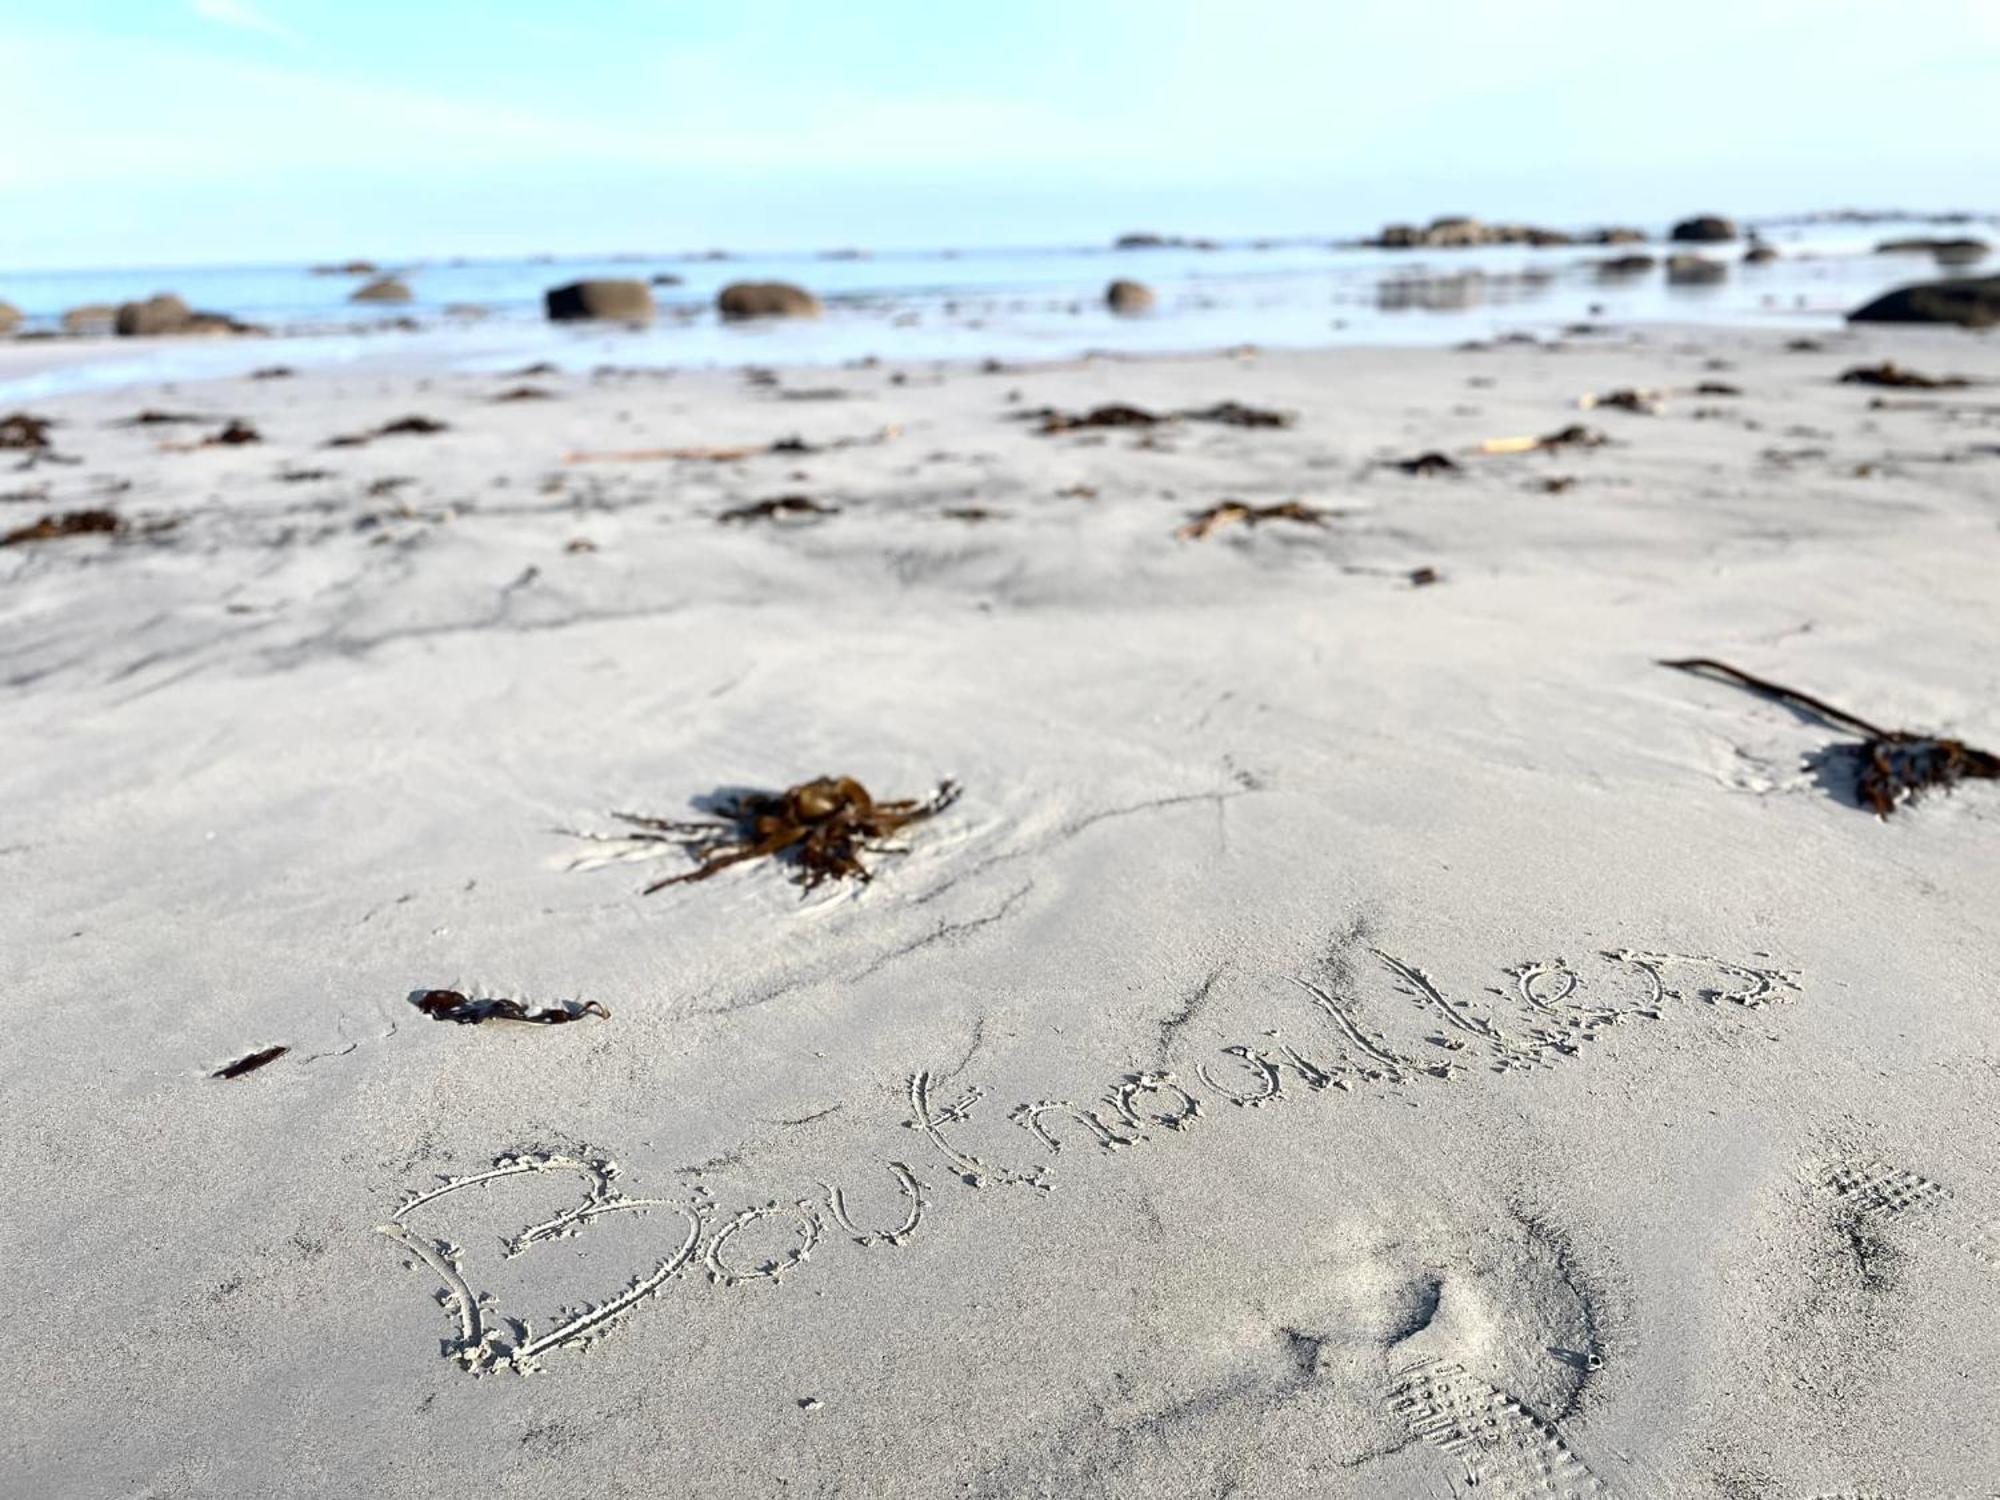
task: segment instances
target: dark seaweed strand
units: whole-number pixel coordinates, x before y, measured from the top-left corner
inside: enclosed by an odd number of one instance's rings
[[[289,1052],[289,1046],[278,1045],[248,1055],[228,1064],[214,1072],[211,1076],[220,1079],[231,1079],[242,1076],[264,1066]]]
[[[1759,677],[1720,661],[1708,658],[1690,658],[1673,660],[1662,660],[1657,664],[1695,674],[1714,673],[1723,675],[1752,690],[1802,706],[1829,719],[1856,728],[1872,739],[1888,741],[1898,740],[1903,736],[1882,729],[1863,719],[1813,696]]]

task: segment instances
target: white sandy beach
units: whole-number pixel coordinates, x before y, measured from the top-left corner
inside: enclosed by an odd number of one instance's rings
[[[1031,366],[495,376],[388,367],[37,398],[63,465],[0,451],[0,530],[107,505],[129,529],[0,549],[0,944],[14,1188],[0,1237],[23,1332],[0,1405],[0,1494],[25,1497],[1292,1496],[1961,1499],[2000,1495],[2000,783],[1973,782],[1877,820],[1819,754],[1855,736],[1657,658],[1717,656],[1880,721],[2000,748],[2000,342],[1928,330],[1830,334],[1800,353],[1780,333],[1648,327],[1545,346],[1220,355]],[[884,799],[964,789],[865,885],[802,891],[768,861],[641,896],[687,857],[608,862],[614,811],[689,818],[698,798],[851,774]],[[1044,435],[1019,412],[1120,402],[1173,412],[1229,400],[1296,414],[1276,431],[1205,423]],[[430,988],[611,1011],[564,1027],[441,1024],[408,998]],[[1839,372],[1883,359],[1985,383],[1935,393],[1843,385]],[[1229,498],[1331,512],[1177,538],[1188,516]],[[1582,422],[1609,446],[1482,456],[1476,444]],[[606,456],[796,437],[807,449],[720,460]],[[719,511],[794,494],[838,513],[735,524]],[[1576,408],[1584,393],[1667,387],[1657,415]],[[416,413],[448,430],[323,446]],[[1433,449],[1462,472],[1415,478],[1383,464]],[[195,448],[235,418],[263,442]],[[239,1078],[215,1070],[273,1045],[289,1051]],[[0,348],[0,382],[47,355]],[[116,426],[148,407],[202,422]]]

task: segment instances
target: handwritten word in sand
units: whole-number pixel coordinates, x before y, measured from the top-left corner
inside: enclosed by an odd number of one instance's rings
[[[1797,992],[1797,976],[1776,967],[1661,952],[1620,950],[1599,954],[1591,976],[1560,959],[1517,964],[1482,1005],[1450,997],[1418,966],[1380,950],[1368,950],[1398,996],[1389,1015],[1351,993],[1343,979],[1287,977],[1318,1027],[1302,1044],[1275,1038],[1223,1045],[1182,1076],[1163,1068],[1126,1074],[1095,1099],[1022,1101],[1003,1116],[1025,1134],[1026,1160],[1001,1162],[976,1155],[967,1139],[985,1094],[975,1086],[944,1098],[937,1075],[921,1069],[907,1079],[907,1128],[965,1188],[1055,1191],[1056,1159],[1068,1148],[1116,1153],[1189,1135],[1232,1110],[1263,1107],[1294,1096],[1421,1086],[1559,1065],[1580,1056],[1610,1026],[1664,1019],[1674,1006],[1705,1005],[1725,1010],[1765,1007]],[[626,1195],[619,1187],[619,1167],[607,1158],[521,1152],[409,1196],[379,1230],[441,1283],[438,1299],[452,1321],[443,1352],[470,1372],[534,1372],[553,1351],[594,1342],[685,1273],[700,1272],[715,1289],[777,1282],[802,1269],[831,1240],[869,1251],[902,1246],[919,1232],[935,1200],[909,1162],[886,1161],[899,1206],[885,1222],[860,1222],[844,1189],[827,1182],[819,1196],[723,1211],[704,1190],[676,1198]],[[647,1261],[609,1294],[562,1309],[545,1329],[503,1313],[468,1279],[463,1248],[422,1228],[453,1195],[551,1177],[574,1179],[580,1194],[573,1203],[502,1241],[501,1257],[510,1260],[615,1216],[644,1215],[664,1222]]]

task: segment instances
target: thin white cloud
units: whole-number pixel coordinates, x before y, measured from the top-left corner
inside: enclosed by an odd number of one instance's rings
[[[225,25],[256,32],[291,43],[302,40],[297,33],[272,20],[241,0],[191,0],[191,10],[199,17]]]

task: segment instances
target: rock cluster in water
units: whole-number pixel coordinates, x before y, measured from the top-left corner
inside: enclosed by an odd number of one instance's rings
[[[1521,223],[1490,223],[1465,215],[1440,216],[1425,227],[1401,223],[1387,225],[1378,235],[1362,243],[1373,247],[1389,249],[1449,249],[1493,245],[1521,245],[1543,247],[1583,244],[1615,245],[1647,242],[1649,236],[1640,229],[1611,225],[1581,234]]]

